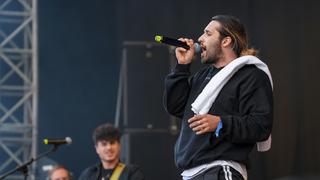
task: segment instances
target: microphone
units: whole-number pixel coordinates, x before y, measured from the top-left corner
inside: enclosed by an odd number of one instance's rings
[[[190,46],[186,43],[179,40],[163,36],[157,35],[155,37],[155,41],[157,42],[166,44],[178,47],[181,47],[187,50],[191,49],[190,48]],[[195,45],[195,52],[197,53],[201,52],[201,46],[197,43],[193,44]]]
[[[67,137],[63,139],[49,139],[47,138],[43,140],[44,144],[48,145],[49,144],[57,145],[66,144],[70,144],[72,143],[72,139],[69,137]]]

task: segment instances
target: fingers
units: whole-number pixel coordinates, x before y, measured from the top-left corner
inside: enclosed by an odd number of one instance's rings
[[[192,123],[189,123],[189,127],[192,128],[192,129],[197,127],[203,125],[203,122],[200,120],[195,120],[197,121],[193,121]]]
[[[176,57],[178,61],[179,64],[188,64],[192,63],[192,62],[194,58],[194,48],[190,48],[189,50],[186,49],[181,47],[177,47],[175,50]],[[186,43],[187,45],[191,47],[195,45],[193,45],[193,41],[192,39],[184,38],[180,38],[179,40]]]
[[[209,124],[206,121],[202,120],[198,120],[200,121],[196,121],[191,124],[190,125],[190,129],[191,127],[193,131],[197,134],[202,134],[208,132],[209,132],[210,128]]]
[[[188,120],[188,122],[189,124],[195,121],[197,121],[205,117],[205,115],[196,115],[194,116]]]
[[[191,118],[188,120],[189,126],[195,133],[196,131],[196,134],[201,134],[205,132],[210,129],[207,127],[209,127],[207,122],[203,115],[195,115],[195,116]]]
[[[208,125],[208,123],[201,123],[201,124],[191,129],[197,134],[202,134],[206,132],[209,132],[209,128],[210,129]]]
[[[184,38],[179,38],[178,40],[182,41],[183,42],[189,43],[193,43],[193,40],[192,39]]]
[[[209,127],[206,127],[198,131],[195,131],[196,134],[199,135],[209,132],[210,132],[209,129]]]
[[[197,135],[202,134],[209,132],[214,132],[214,131],[216,127],[214,126],[212,126],[212,124],[214,120],[214,116],[207,114],[203,115],[196,115],[188,120],[189,126]]]
[[[185,53],[187,50],[181,47],[177,47],[176,50],[177,51],[181,53]]]
[[[187,45],[192,46],[193,46],[194,42],[193,39],[183,38],[181,38],[177,39],[183,42],[187,43]]]

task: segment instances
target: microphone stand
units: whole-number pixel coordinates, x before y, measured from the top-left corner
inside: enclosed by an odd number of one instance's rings
[[[0,180],[2,180],[8,176],[18,171],[19,171],[24,175],[24,179],[27,180],[28,174],[28,165],[32,164],[33,162],[38,160],[46,156],[52,152],[55,152],[58,148],[59,144],[54,144],[54,146],[49,150],[41,154],[37,157],[36,158],[32,158],[28,161],[24,163],[19,166],[18,166],[14,169],[6,173],[0,177]]]

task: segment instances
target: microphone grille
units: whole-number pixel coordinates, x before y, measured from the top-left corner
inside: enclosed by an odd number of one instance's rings
[[[197,43],[194,44],[195,48],[195,53],[200,53],[201,51],[201,46]]]
[[[66,137],[65,139],[67,143],[67,144],[71,144],[72,143],[72,139],[70,137]]]

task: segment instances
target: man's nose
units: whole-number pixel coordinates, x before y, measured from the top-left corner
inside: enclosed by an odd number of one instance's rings
[[[106,146],[107,149],[109,149],[113,146],[112,145],[108,143]]]
[[[202,36],[204,35],[202,35],[198,38],[198,42],[201,43],[202,41]]]

